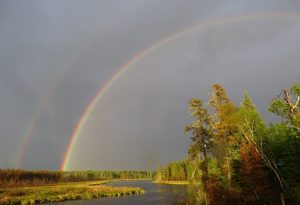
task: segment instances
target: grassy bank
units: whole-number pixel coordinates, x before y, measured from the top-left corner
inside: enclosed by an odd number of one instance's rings
[[[187,185],[190,183],[187,181],[156,181],[158,180],[154,181],[154,183],[164,184],[177,185]]]
[[[96,181],[94,182],[88,182],[66,183],[45,186],[25,187],[21,187],[0,189],[0,204],[32,204],[37,203],[56,202],[70,200],[85,200],[102,197],[107,197],[120,196],[144,193],[144,190],[140,188],[126,187],[113,187],[102,185],[109,181]]]

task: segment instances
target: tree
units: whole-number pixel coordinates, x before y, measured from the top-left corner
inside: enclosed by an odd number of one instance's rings
[[[243,142],[240,149],[241,157],[240,175],[242,188],[243,199],[247,202],[258,204],[266,204],[269,202],[273,201],[273,193],[272,185],[267,176],[267,172],[265,170],[265,166],[263,161],[260,155],[256,150],[254,144],[245,142]]]
[[[276,168],[276,170],[282,181],[282,187],[279,180],[276,180],[276,184],[281,191],[282,198],[284,193],[284,192],[288,195],[287,199],[292,198],[298,198],[298,203],[294,203],[298,205],[300,200],[299,193],[292,193],[294,189],[299,189],[300,179],[300,164],[298,163],[300,160],[300,142],[299,133],[293,128],[288,126],[284,123],[280,123],[271,125],[268,131],[268,136],[266,144],[266,154],[271,160]]]
[[[222,86],[218,84],[215,84],[211,87],[213,88],[213,92],[210,98],[209,104],[213,110],[214,111],[214,115],[212,119],[212,125],[215,137],[216,136],[220,138],[218,139],[226,142],[229,142],[233,136],[236,129],[236,116],[237,108],[234,104],[229,98],[226,92],[222,87]]]
[[[206,108],[203,107],[203,102],[199,99],[195,99],[195,98],[190,100],[189,105],[189,109],[191,114],[194,119],[194,121],[192,124],[185,127],[185,133],[191,133],[192,135],[191,139],[192,143],[189,148],[189,154],[192,158],[196,158],[199,157],[205,159],[203,160],[207,160],[209,149],[210,151],[211,139],[211,124],[210,117]]]
[[[239,125],[239,133],[243,138],[242,142],[243,144],[245,140],[249,145],[250,143],[253,149],[257,152],[263,161],[264,163],[270,170],[274,174],[276,181],[280,188],[280,192],[279,193],[281,201],[283,205],[285,204],[284,195],[285,188],[283,179],[274,160],[271,155],[269,155],[266,151],[267,148],[263,147],[263,142],[265,139],[264,132],[265,134],[263,123],[259,115],[253,107],[241,106],[240,115],[241,117]]]
[[[189,101],[189,110],[191,114],[194,119],[193,123],[185,127],[185,133],[191,133],[192,135],[191,139],[192,141],[188,151],[189,155],[194,159],[202,159],[202,162],[200,168],[202,171],[202,178],[203,190],[206,194],[207,189],[208,173],[208,155],[210,151],[211,145],[211,121],[207,109],[203,107],[202,100],[194,98]],[[207,197],[204,198],[207,204]]]
[[[243,101],[240,106],[239,111],[239,121],[238,126],[239,132],[243,137],[243,135],[245,131],[250,129],[253,134],[253,139],[258,146],[262,149],[263,149],[263,139],[265,138],[267,130],[265,123],[262,118],[258,111],[256,109],[255,105],[253,104],[251,99],[248,93],[245,90]]]
[[[211,124],[213,133],[214,145],[219,152],[215,154],[218,155],[219,161],[224,163],[223,169],[227,178],[227,182],[230,188],[231,184],[232,172],[230,158],[230,147],[234,144],[236,140],[235,138],[235,134],[237,130],[237,113],[238,109],[234,104],[229,98],[226,92],[220,84],[215,84],[211,87],[213,88],[213,92],[210,98],[209,104],[213,110],[214,114],[212,118]]]
[[[272,101],[269,107],[269,111],[270,111],[275,114],[282,117],[284,122],[288,124],[292,127],[296,129],[298,131],[300,131],[300,83],[294,85],[290,88],[287,88],[282,91],[279,96]]]
[[[289,89],[285,89],[277,98],[272,101],[269,110],[283,118],[283,122],[267,126],[251,100],[248,93],[245,92],[243,100],[239,107],[236,107],[234,103],[229,99],[225,90],[218,84],[214,84],[209,103],[209,111],[200,99],[191,99],[189,102],[189,109],[191,114],[194,119],[192,123],[185,127],[185,132],[192,134],[191,141],[188,152],[191,158],[198,163],[195,167],[186,166],[186,175],[192,179],[197,170],[201,179],[202,184],[196,186],[202,191],[197,197],[205,200],[206,204],[210,202],[217,204],[276,204],[279,198],[282,205],[285,205],[285,194],[287,197],[287,203],[295,204],[299,204],[300,200],[299,194],[300,174],[300,130],[300,84],[296,84]],[[171,176],[173,177],[173,173],[179,173],[173,164]]]

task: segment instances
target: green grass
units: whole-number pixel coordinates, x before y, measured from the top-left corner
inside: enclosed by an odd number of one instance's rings
[[[144,193],[144,190],[140,188],[128,187],[113,187],[102,185],[109,181],[95,181],[93,182],[65,183],[46,186],[26,187],[21,187],[0,189],[0,204],[32,204],[39,203],[56,202],[70,200],[85,200],[102,197],[109,197],[129,195],[136,194],[140,194]]]

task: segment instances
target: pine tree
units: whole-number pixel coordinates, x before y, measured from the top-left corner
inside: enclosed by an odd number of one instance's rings
[[[204,202],[208,203],[207,193],[208,171],[208,155],[211,149],[211,137],[212,139],[211,130],[211,122],[210,117],[206,108],[204,108],[202,101],[199,99],[191,99],[189,102],[189,109],[191,114],[194,119],[192,124],[185,127],[185,132],[193,134],[191,138],[192,142],[189,148],[188,153],[191,158],[195,160],[201,160],[200,169],[202,171],[202,175],[201,179],[203,188],[204,195]]]

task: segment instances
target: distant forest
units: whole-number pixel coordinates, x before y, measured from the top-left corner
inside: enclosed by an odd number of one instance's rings
[[[202,99],[194,98],[190,100],[188,106],[193,122],[185,127],[185,133],[191,134],[191,141],[186,159],[182,161],[175,161],[164,167],[158,167],[156,176],[158,181],[183,180],[189,180],[193,186],[194,198],[186,202],[192,204],[215,204],[219,205],[236,204],[300,204],[300,84],[295,84],[290,88],[282,90],[271,102],[268,110],[282,118],[280,122],[266,124],[262,117],[251,100],[249,94],[245,91],[243,100],[238,107],[229,97],[220,84],[213,84],[209,101],[205,103]]]
[[[90,181],[101,180],[124,179],[151,179],[155,176],[155,172],[145,171],[69,171],[65,172],[61,171],[32,171],[16,169],[0,169],[0,187],[28,186],[29,185],[41,185],[57,183],[64,182],[69,182]]]

